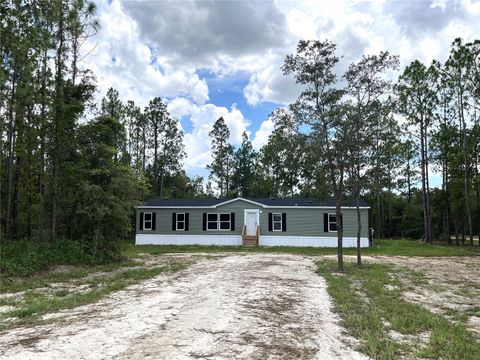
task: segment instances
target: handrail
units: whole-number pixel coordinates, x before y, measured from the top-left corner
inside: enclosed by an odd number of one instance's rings
[[[258,226],[257,224],[256,233],[256,244],[258,247],[259,242],[260,228],[259,224]]]
[[[246,225],[243,225],[242,232],[242,238],[244,238],[246,233]]]

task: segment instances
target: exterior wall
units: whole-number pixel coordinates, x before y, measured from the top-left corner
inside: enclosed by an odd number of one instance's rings
[[[336,232],[324,232],[324,213],[334,213],[335,209],[309,208],[265,208],[242,200],[238,200],[230,203],[212,208],[145,208],[137,209],[136,216],[136,244],[188,244],[223,245],[241,245],[241,234],[244,221],[244,209],[260,209],[260,245],[269,246],[336,246]],[[235,213],[235,231],[203,231],[203,215],[205,213]],[[352,246],[356,246],[357,222],[356,209],[343,209],[344,241],[346,248],[351,241],[355,240]],[[268,213],[278,213],[286,213],[286,231],[268,231]],[[181,213],[189,213],[189,231],[172,231],[172,212]],[[151,212],[156,213],[156,229],[152,231],[139,230],[140,212]],[[368,245],[368,209],[361,209],[362,227],[361,235],[363,244]],[[154,237],[152,235],[162,235]]]
[[[242,239],[241,235],[189,235],[183,234],[177,235],[145,234],[136,234],[136,245],[223,245],[238,246],[242,245]]]
[[[136,234],[136,245],[209,245],[232,246],[238,246],[242,245],[242,240],[241,235],[190,235],[182,234],[178,235],[150,234]],[[260,237],[259,246],[286,246],[309,247],[337,247],[337,237],[289,236],[273,236],[265,235]],[[343,247],[356,247],[356,238],[348,237],[343,237]],[[361,247],[368,247],[369,243],[367,238],[361,237]]]
[[[260,236],[259,246],[285,246],[308,247],[337,247],[337,240],[336,236],[326,237],[328,236],[274,236],[264,235],[266,236]],[[356,247],[356,237],[343,237],[343,247]],[[360,241],[361,247],[368,247],[369,243],[368,238],[361,237]]]

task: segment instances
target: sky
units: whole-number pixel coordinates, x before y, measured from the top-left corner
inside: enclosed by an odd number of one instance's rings
[[[97,17],[101,26],[101,30],[84,45],[84,51],[89,54],[82,63],[96,74],[99,98],[103,97],[109,87],[117,88],[123,101],[132,100],[143,108],[153,98],[159,96],[167,102],[169,113],[181,123],[187,156],[184,165],[188,175],[208,176],[206,165],[211,161],[209,131],[216,120],[222,115],[231,131],[230,141],[235,147],[240,144],[243,131],[247,132],[255,148],[259,148],[266,142],[274,124],[267,118],[271,112],[294,101],[300,90],[291,77],[284,76],[280,68],[287,54],[294,54],[299,39],[331,40],[337,44],[337,54],[343,56],[337,70],[340,75],[351,63],[359,60],[362,55],[375,54],[385,50],[400,56],[401,69],[416,59],[429,64],[434,58],[444,62],[448,54],[451,43],[457,36],[469,41],[480,38],[480,0],[449,1],[437,0],[311,1],[164,1],[98,0],[97,5]],[[438,175],[433,174],[433,184],[438,183]]]

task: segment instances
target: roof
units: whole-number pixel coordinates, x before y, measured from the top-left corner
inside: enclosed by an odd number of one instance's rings
[[[287,198],[283,199],[269,198],[239,198],[227,199],[152,199],[145,201],[142,207],[210,207],[214,208],[222,204],[225,204],[239,200],[245,201],[265,207],[323,207],[330,208],[335,207],[335,198],[332,197],[324,200],[320,200],[312,198]],[[342,207],[355,207],[357,203],[352,199],[345,199],[342,204]],[[360,208],[369,208],[368,202],[360,198]]]

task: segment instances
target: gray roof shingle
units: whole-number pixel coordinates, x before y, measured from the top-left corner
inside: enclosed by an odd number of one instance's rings
[[[316,206],[335,207],[335,198],[332,197],[324,200],[320,200],[312,198],[287,198],[283,199],[265,198],[245,198],[248,200],[267,206]],[[174,207],[179,206],[190,207],[188,206],[197,207],[208,207],[217,205],[233,199],[151,199],[144,202],[143,206],[149,206]],[[345,199],[342,204],[342,206],[355,206],[355,201],[352,199]],[[360,207],[369,207],[368,203],[362,199],[360,201]]]

